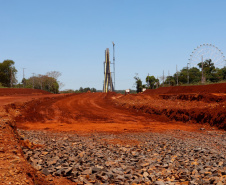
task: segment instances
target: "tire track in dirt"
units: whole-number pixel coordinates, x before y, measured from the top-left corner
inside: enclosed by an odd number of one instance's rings
[[[112,95],[101,93],[84,93],[80,94],[75,94],[68,96],[63,96],[56,98],[50,98],[35,100],[30,103],[28,103],[25,109],[21,110],[21,115],[24,115],[23,119],[17,119],[17,124],[19,128],[32,130],[37,129],[53,131],[63,131],[88,132],[149,132],[147,131],[160,132],[170,129],[193,130],[197,130],[202,126],[198,125],[185,125],[184,123],[165,120],[160,121],[155,119],[156,116],[126,109],[122,106],[115,106],[113,98],[117,98],[117,95]]]

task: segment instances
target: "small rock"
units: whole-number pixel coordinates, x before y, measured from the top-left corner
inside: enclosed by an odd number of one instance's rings
[[[50,174],[47,168],[44,168],[42,171],[42,173],[46,175],[46,176]]]
[[[144,172],[143,175],[145,178],[148,177],[149,174],[146,172]]]
[[[92,173],[96,173],[102,170],[100,169],[102,168],[93,167],[92,169]]]

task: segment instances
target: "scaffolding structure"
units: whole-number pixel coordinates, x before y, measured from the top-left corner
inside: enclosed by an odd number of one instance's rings
[[[112,91],[113,93],[114,89],[114,85],[113,84],[111,72],[110,68],[111,64],[110,59],[109,49],[108,47],[105,51],[105,55],[104,68],[104,79],[103,92],[108,93],[106,92]]]

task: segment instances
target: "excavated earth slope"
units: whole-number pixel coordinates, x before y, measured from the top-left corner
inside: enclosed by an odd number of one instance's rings
[[[217,84],[198,86],[188,86],[166,87],[161,88],[153,90],[147,90],[142,94],[136,95],[132,95],[118,99],[117,100],[117,104],[121,106],[150,114],[157,118],[157,120],[164,120],[164,118],[171,120],[180,121],[188,123],[202,123],[217,127],[226,130],[226,83]]]
[[[225,129],[226,121],[226,84],[221,84],[201,86],[167,87],[154,90],[149,90],[141,94],[125,96],[113,93],[91,93],[59,95],[48,94],[42,91],[33,90],[7,89],[0,89],[0,107],[1,111],[0,118],[1,127],[0,166],[0,181],[4,184],[94,184],[102,183],[109,184],[219,184],[226,184],[226,162],[225,158],[226,150],[226,135],[224,130],[218,130],[218,128]]]

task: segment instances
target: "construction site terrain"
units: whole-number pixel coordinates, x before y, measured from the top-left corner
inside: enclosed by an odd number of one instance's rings
[[[165,87],[146,91],[142,93],[125,95],[112,93],[50,94],[44,91],[28,89],[0,89],[0,159],[0,183],[5,184],[109,184],[226,184],[226,161],[225,157],[226,151],[226,83],[198,86],[187,86]]]

